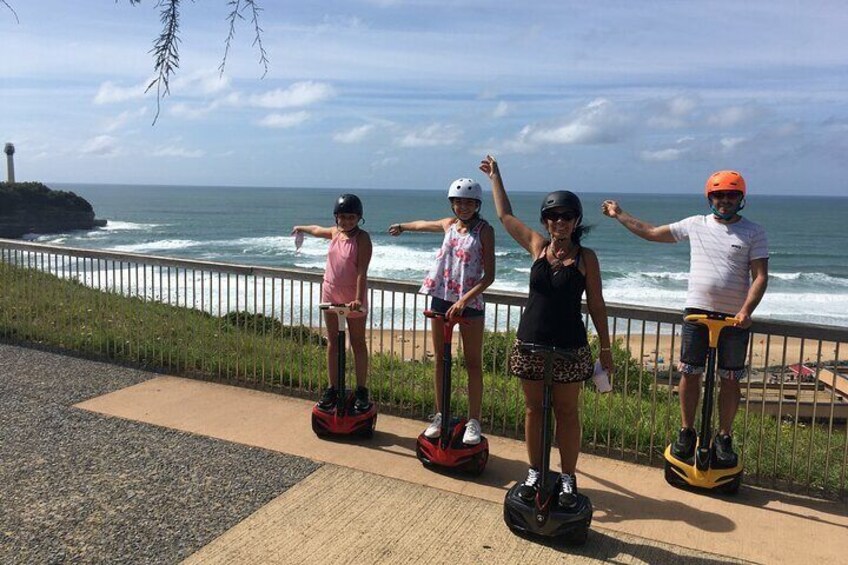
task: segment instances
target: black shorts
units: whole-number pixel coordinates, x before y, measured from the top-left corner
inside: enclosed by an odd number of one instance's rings
[[[449,308],[455,304],[434,296],[431,299],[431,305],[430,307],[431,311],[445,315]],[[485,310],[470,308],[466,307],[463,311],[462,316],[464,318],[481,318],[485,316]]]
[[[745,377],[750,330],[736,327],[726,327],[721,332],[718,343],[717,355],[719,374],[721,378],[739,380]],[[689,374],[702,374],[705,369],[709,345],[709,332],[706,326],[697,323],[684,321],[681,334],[681,342],[680,371]],[[687,308],[683,315],[696,314],[710,314],[704,310]]]

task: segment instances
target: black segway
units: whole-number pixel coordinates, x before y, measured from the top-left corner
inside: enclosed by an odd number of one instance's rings
[[[318,305],[321,310],[336,313],[339,319],[338,346],[337,401],[334,407],[326,409],[317,404],[312,408],[312,430],[319,436],[345,436],[356,435],[367,438],[373,437],[377,416],[376,405],[372,400],[366,410],[360,411],[355,410],[354,391],[346,389],[345,381],[346,345],[345,333],[347,318],[351,310],[346,304],[338,304],[322,303]]]
[[[586,542],[593,514],[593,508],[589,498],[578,491],[576,506],[568,509],[560,507],[558,501],[558,474],[550,470],[550,453],[552,441],[553,358],[557,356],[566,359],[573,359],[573,353],[556,347],[527,343],[522,343],[521,348],[528,354],[544,354],[545,364],[542,439],[542,461],[541,478],[534,501],[530,504],[520,497],[518,493],[522,483],[518,482],[507,492],[504,502],[504,521],[512,532],[556,540],[572,545],[581,545]]]
[[[737,493],[742,481],[743,469],[737,458],[732,465],[722,465],[715,456],[715,447],[711,443],[714,434],[711,424],[714,400],[715,378],[717,359],[717,350],[720,333],[725,327],[738,325],[738,319],[719,314],[692,314],[685,317],[686,321],[698,323],[706,326],[709,332],[709,343],[701,418],[701,425],[694,455],[688,459],[680,459],[673,454],[671,443],[664,452],[665,464],[665,478],[672,486],[712,490],[729,494]]]
[[[480,443],[473,445],[465,445],[462,440],[467,419],[463,418],[451,418],[451,379],[452,357],[451,353],[453,328],[461,319],[447,319],[444,314],[428,311],[423,312],[427,318],[443,318],[444,336],[444,358],[441,403],[442,420],[439,438],[428,438],[423,433],[419,435],[416,447],[416,456],[427,467],[436,467],[459,470],[476,476],[483,472],[487,463],[489,452],[487,439],[482,436]]]

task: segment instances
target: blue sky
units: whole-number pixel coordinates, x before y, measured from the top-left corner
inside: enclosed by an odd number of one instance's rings
[[[848,195],[848,10],[842,1],[662,2],[523,2],[491,0],[361,0],[297,2],[261,1],[265,46],[272,63],[264,79],[249,22],[240,23],[223,77],[217,74],[227,30],[225,0],[182,2],[181,65],[155,127],[156,96],[143,90],[153,76],[149,49],[160,28],[154,0],[133,7],[126,1],[9,0],[21,21],[0,5],[0,142],[15,142],[17,179],[59,182],[440,189],[459,176],[481,177],[475,166],[488,151],[500,158],[508,189],[543,191],[566,188],[581,192],[699,192],[711,170],[734,167],[746,177],[751,193]]]

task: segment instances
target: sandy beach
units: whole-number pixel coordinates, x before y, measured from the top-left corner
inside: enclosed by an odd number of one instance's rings
[[[751,343],[752,369],[776,368],[801,363],[814,365],[819,362],[826,363],[838,358],[848,358],[848,344],[842,343],[837,351],[837,344],[833,342],[822,342],[819,351],[819,342],[792,338],[785,339],[778,336],[769,337],[761,334],[753,334]],[[370,350],[374,353],[382,353],[393,354],[407,360],[416,359],[432,355],[432,333],[420,327],[417,331],[396,329],[390,330],[369,329],[367,336]],[[660,368],[667,368],[669,363],[677,363],[680,351],[680,336],[648,334],[631,335],[628,344],[633,359],[641,359],[647,367],[653,367],[656,362]],[[456,332],[453,340],[455,352],[460,346],[460,337]],[[617,342],[624,344],[626,336],[614,336]]]

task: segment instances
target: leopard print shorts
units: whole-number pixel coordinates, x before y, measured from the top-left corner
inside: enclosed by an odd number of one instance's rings
[[[569,361],[556,357],[553,363],[553,382],[562,383],[581,382],[591,378],[593,374],[594,364],[590,347],[587,345],[573,349],[577,359]],[[522,341],[516,340],[509,358],[509,367],[512,374],[519,378],[529,380],[544,380],[544,356],[540,354],[530,354],[522,352],[520,346]]]

